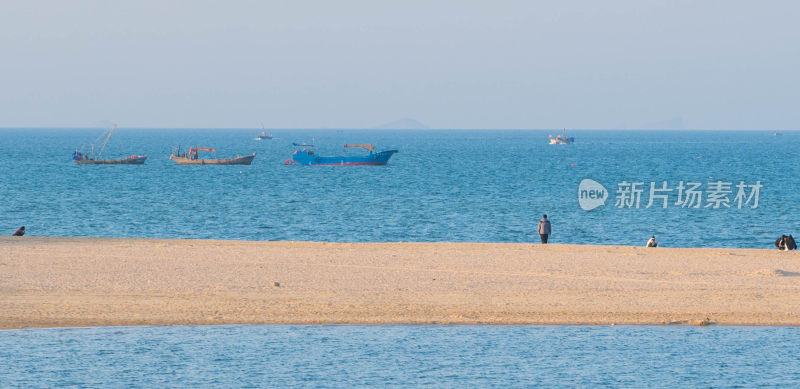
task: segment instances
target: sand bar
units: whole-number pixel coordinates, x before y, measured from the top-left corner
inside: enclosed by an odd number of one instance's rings
[[[1,237],[0,242],[0,328],[80,326],[276,323],[293,324],[346,323],[363,324],[410,323],[468,324],[695,324],[703,320],[722,325],[800,325],[800,253],[750,249],[685,249],[602,246],[459,243],[350,243],[181,240]]]

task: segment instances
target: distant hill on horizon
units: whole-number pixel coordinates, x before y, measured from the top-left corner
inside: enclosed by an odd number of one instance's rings
[[[418,121],[414,119],[407,118],[400,119],[372,127],[374,129],[428,129],[429,127]]]

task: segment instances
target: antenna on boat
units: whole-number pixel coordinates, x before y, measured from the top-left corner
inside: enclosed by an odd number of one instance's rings
[[[117,128],[117,124],[114,124],[107,136],[101,147],[99,154],[98,153],[97,158],[100,158],[103,153],[106,146],[110,138],[113,133],[113,131]]]

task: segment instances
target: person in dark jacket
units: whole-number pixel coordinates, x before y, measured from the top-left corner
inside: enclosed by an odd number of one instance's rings
[[[25,233],[25,228],[26,227],[22,226],[20,228],[15,231],[12,235],[13,236],[23,236]]]
[[[783,235],[775,241],[775,245],[779,250],[783,250],[788,251],[797,249],[796,243],[792,235]]]
[[[542,244],[547,244],[549,235],[551,234],[551,224],[547,217],[546,213],[539,222],[538,227],[538,233],[540,236]]]
[[[787,236],[783,235],[777,239],[774,244],[776,248],[777,248],[780,250],[784,250],[785,246],[785,241],[786,237]]]
[[[786,237],[786,246],[787,250],[796,250],[797,248],[796,242],[795,241],[792,235],[791,234]]]

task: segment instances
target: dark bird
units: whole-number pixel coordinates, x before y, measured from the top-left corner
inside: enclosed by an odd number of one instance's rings
[[[25,228],[26,227],[22,226],[14,232],[12,236],[23,236],[25,233]]]

